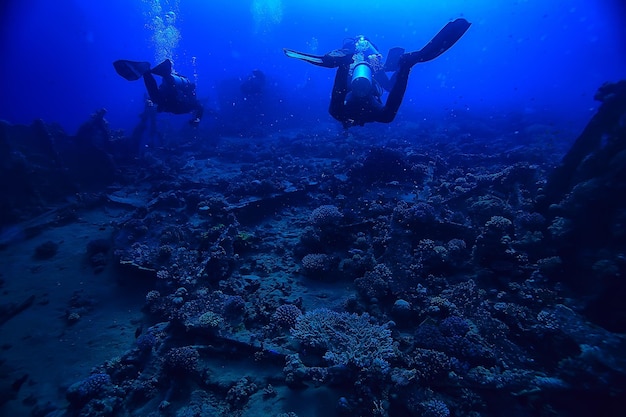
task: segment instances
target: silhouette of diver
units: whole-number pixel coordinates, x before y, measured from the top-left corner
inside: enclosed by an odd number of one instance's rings
[[[386,63],[382,64],[382,57],[375,45],[362,35],[344,42],[343,48],[321,56],[303,53],[288,49],[283,50],[288,57],[295,58],[326,68],[337,68],[329,109],[329,113],[346,128],[356,125],[362,126],[366,123],[374,122],[389,123],[393,121],[402,102],[406,89],[411,68],[416,64],[434,59],[446,51],[459,40],[471,25],[467,20],[460,18],[444,26],[432,40],[419,51],[405,53],[403,48],[393,48],[389,51]],[[382,99],[383,89],[390,91],[384,106]],[[394,71],[392,78],[388,79],[386,72]]]
[[[153,148],[162,145],[161,141],[162,137],[161,133],[158,130],[156,117],[157,111],[157,107],[147,94],[144,98],[144,108],[143,112],[139,114],[139,121],[132,131],[131,138],[135,149],[139,154],[143,153],[144,148]]]
[[[143,77],[150,98],[157,106],[157,111],[178,114],[192,113],[193,117],[190,121],[191,126],[197,126],[203,114],[203,108],[196,96],[196,86],[187,78],[172,71],[172,63],[168,58],[151,70],[149,62],[143,62],[123,60],[118,60],[113,63],[115,69],[118,74],[127,80],[133,81]],[[162,77],[162,82],[159,87],[153,75],[154,74]]]
[[[247,98],[260,95],[264,92],[266,80],[265,74],[259,69],[254,69],[251,73],[240,85],[240,89],[244,97]]]

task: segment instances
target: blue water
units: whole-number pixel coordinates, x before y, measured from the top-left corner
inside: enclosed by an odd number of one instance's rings
[[[401,417],[600,416],[622,417],[626,396],[626,128],[626,4],[623,0],[415,1],[386,0],[4,0],[0,9],[0,416],[68,417],[81,416]],[[404,101],[394,122],[345,129],[327,112],[336,71],[285,57],[283,47],[318,55],[342,47],[343,39],[365,34],[384,55],[393,46],[418,51],[447,23],[461,17],[472,23],[467,33],[443,55],[412,68]],[[144,82],[123,80],[111,64],[120,59],[157,64],[167,59],[195,84],[205,113],[198,127],[188,127],[189,115],[149,112]],[[257,68],[267,76],[263,93],[245,97],[240,85]]]
[[[108,108],[107,118],[113,128],[131,129],[142,108],[144,88],[141,82],[129,83],[116,75],[111,64],[116,59],[146,60],[154,62],[162,45],[154,41],[155,4],[161,6],[161,15],[172,9],[176,14],[175,28],[180,32],[180,40],[173,50],[176,71],[189,76],[197,74],[198,94],[210,107],[216,100],[216,84],[227,78],[246,76],[253,67],[264,70],[291,109],[300,109],[306,121],[331,120],[325,111],[334,73],[283,57],[282,47],[322,53],[340,47],[343,38],[366,33],[383,52],[396,45],[415,50],[425,44],[447,21],[462,16],[474,24],[461,41],[442,57],[414,68],[399,119],[408,119],[413,112],[437,115],[451,113],[500,115],[510,111],[547,117],[580,128],[596,106],[592,98],[597,87],[605,81],[616,81],[626,73],[626,9],[620,1],[565,0],[420,2],[416,1],[302,1],[290,0],[218,1],[182,0],[178,1],[66,0],[58,2],[35,0],[4,2],[2,17],[2,49],[0,118],[16,123],[30,123],[35,117],[58,122],[72,134],[92,111],[102,107]]]

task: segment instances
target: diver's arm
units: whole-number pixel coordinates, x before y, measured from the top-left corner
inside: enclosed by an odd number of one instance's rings
[[[329,112],[337,121],[345,122],[348,118],[346,114],[345,101],[349,89],[348,84],[348,80],[349,66],[345,65],[339,67],[336,73],[331,96],[331,100],[329,108]]]

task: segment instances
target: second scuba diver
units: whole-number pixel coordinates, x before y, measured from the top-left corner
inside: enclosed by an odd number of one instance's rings
[[[196,96],[196,88],[195,84],[185,77],[172,71],[172,63],[168,58],[154,68],[150,68],[150,62],[119,60],[113,63],[115,69],[118,74],[127,80],[132,81],[143,78],[150,100],[156,104],[158,112],[166,112],[176,114],[192,113],[192,118],[189,123],[193,126],[197,126],[202,118],[203,112],[203,108]],[[162,77],[162,84],[158,86],[153,74]]]

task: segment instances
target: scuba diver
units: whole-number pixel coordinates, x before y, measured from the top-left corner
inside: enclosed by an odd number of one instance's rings
[[[249,98],[255,96],[260,96],[264,92],[266,80],[265,74],[259,69],[254,69],[248,77],[241,83],[240,88],[242,93],[245,98]]]
[[[446,51],[459,40],[471,25],[467,20],[460,18],[446,24],[429,43],[420,50],[408,53],[402,48],[392,48],[384,65],[382,57],[375,45],[362,35],[344,42],[343,48],[321,56],[303,53],[288,49],[283,50],[288,57],[299,59],[324,68],[337,68],[328,112],[346,128],[357,125],[362,126],[366,123],[374,122],[389,123],[393,121],[402,102],[406,89],[411,68],[416,64],[434,59]],[[386,103],[381,102],[384,90],[389,92]],[[386,72],[394,71],[393,77],[388,78]]]
[[[155,148],[161,145],[162,135],[158,130],[157,125],[157,107],[151,99],[146,94],[144,97],[144,110],[139,116],[139,121],[132,131],[131,137],[134,149],[133,150],[139,154],[142,155],[145,148]]]
[[[188,122],[194,127],[198,125],[203,113],[203,108],[196,96],[196,85],[187,78],[172,71],[172,63],[168,58],[161,63],[151,70],[149,62],[143,62],[123,60],[118,60],[113,63],[115,69],[118,74],[127,80],[133,81],[143,77],[150,99],[157,107],[157,112],[166,112],[176,114],[192,113],[193,118]],[[153,74],[162,77],[162,84],[158,86]]]

